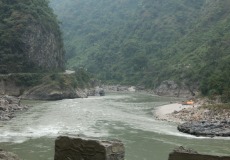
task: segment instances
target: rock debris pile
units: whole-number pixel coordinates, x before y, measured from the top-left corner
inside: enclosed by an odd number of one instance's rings
[[[15,97],[9,96],[3,96],[1,97],[0,98],[0,120],[2,121],[6,121],[12,119],[14,116],[15,118],[15,113],[19,111],[26,110],[28,109],[28,106],[24,105],[21,105],[20,100],[20,99]]]

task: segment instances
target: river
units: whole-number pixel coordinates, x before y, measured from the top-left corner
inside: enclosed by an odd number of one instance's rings
[[[152,114],[152,110],[158,106],[178,100],[174,98],[160,97],[147,94],[128,93],[117,93],[115,94],[109,94],[103,97],[91,97],[84,99],[70,99],[58,101],[51,101],[47,102],[41,101],[25,101],[25,103],[34,105],[28,111],[18,114],[17,117],[7,122],[0,122],[0,148],[16,153],[25,160],[53,160],[54,154],[54,141],[57,136],[69,134],[72,135],[79,135],[89,137],[93,137],[101,139],[119,139],[124,142],[126,149],[126,160],[167,160],[170,152],[176,147],[182,145],[191,148],[193,148],[202,153],[222,155],[230,155],[230,138],[212,138],[196,137],[178,132],[175,124],[155,120]]]

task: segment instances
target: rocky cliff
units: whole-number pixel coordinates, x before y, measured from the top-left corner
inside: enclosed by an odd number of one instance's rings
[[[62,41],[59,36],[59,35],[54,34],[53,31],[52,31],[42,28],[42,26],[34,24],[29,24],[27,30],[23,33],[22,38],[22,39],[24,46],[23,48],[24,52],[28,58],[28,61],[36,66],[37,66],[45,70],[63,70],[64,68],[64,51],[62,43]]]
[[[167,81],[163,81],[154,91],[157,95],[164,96],[170,96],[181,97],[188,98],[194,96],[198,93],[198,89],[197,86],[191,86],[184,84],[179,85],[173,81],[169,80],[165,80]]]
[[[32,1],[22,0],[10,1],[2,0],[0,3],[0,69],[0,73],[7,73],[30,72],[55,71],[59,71],[64,70],[64,52],[61,33],[59,27],[56,17],[53,13],[52,9],[50,9],[48,5],[48,1],[44,0],[30,0]]]

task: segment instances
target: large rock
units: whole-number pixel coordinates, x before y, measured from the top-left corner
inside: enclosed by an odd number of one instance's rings
[[[20,99],[16,97],[8,96],[2,96],[4,97],[0,97],[0,120],[7,121],[5,120],[9,120],[14,117],[15,117],[15,112],[24,110],[28,109],[28,106],[24,105],[21,105],[20,103]]]
[[[105,141],[91,140],[74,137],[69,137],[61,136],[63,137],[58,137],[55,142],[55,156],[54,160],[124,160],[125,152],[124,145],[119,141]]]
[[[54,84],[53,83],[49,84],[42,84],[34,87],[25,92],[24,92],[22,96],[19,96],[23,99],[41,100],[59,100],[64,99],[81,98],[85,98],[87,97],[87,93],[83,90],[79,89],[76,89],[71,86],[62,87],[58,84]]]
[[[134,86],[130,86],[116,85],[103,85],[102,88],[103,88],[105,92],[135,92],[136,91],[136,87]]]
[[[178,126],[178,130],[182,132],[198,136],[212,136],[210,137],[217,136],[221,136],[226,137],[230,136],[230,121],[216,121],[212,122],[208,121],[190,121],[192,122],[187,122],[182,124]]]
[[[20,160],[18,156],[10,152],[6,152],[0,149],[0,160]]]
[[[180,86],[173,81],[169,80],[165,80],[167,81],[163,81],[159,87],[158,87],[154,90],[155,94],[162,96],[168,96],[185,97],[189,97],[194,96],[196,91],[195,91],[194,87],[189,87],[184,84],[183,84]]]
[[[179,147],[179,149],[175,149],[171,154],[170,152],[169,159],[167,160],[230,160],[230,156],[226,157],[227,156],[223,157],[219,156],[206,155],[197,153],[196,151],[185,149],[183,147]]]
[[[10,79],[8,75],[4,75],[3,77],[1,74],[0,79],[0,95],[5,95],[18,96],[22,93],[21,92],[22,87],[17,86],[15,81],[11,80]]]

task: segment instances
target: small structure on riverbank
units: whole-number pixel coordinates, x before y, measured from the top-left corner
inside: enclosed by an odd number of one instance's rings
[[[194,105],[194,101],[193,100],[189,100],[188,101],[184,101],[183,100],[182,105]]]

